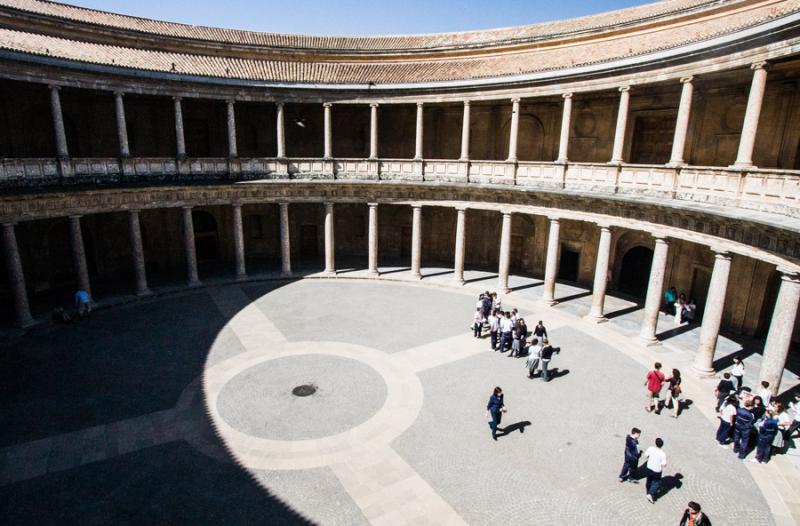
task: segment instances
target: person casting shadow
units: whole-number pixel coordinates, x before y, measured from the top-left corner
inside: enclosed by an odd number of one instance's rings
[[[524,433],[526,427],[532,424],[530,421],[521,421],[509,425],[504,428],[500,429],[501,434],[497,434],[498,438],[511,434],[515,431],[519,430],[520,433]]]

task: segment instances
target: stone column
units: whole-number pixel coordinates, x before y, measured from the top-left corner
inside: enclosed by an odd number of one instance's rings
[[[550,222],[548,238],[545,273],[544,280],[544,287],[542,301],[547,304],[552,305],[556,303],[554,296],[555,292],[555,287],[558,269],[558,265],[560,246],[560,242],[559,238],[560,232],[560,224],[558,218],[550,218]]]
[[[626,126],[629,108],[630,90],[629,86],[619,87],[620,98],[612,156],[611,163],[623,163],[623,155]]]
[[[229,151],[229,157],[234,158],[238,157],[237,142],[235,119],[235,100],[226,100],[227,114],[227,131]]]
[[[690,76],[679,79],[682,84],[682,88],[674,136],[671,157],[668,165],[677,166],[685,164],[683,156],[684,154],[693,97],[693,77]]]
[[[332,122],[331,115],[331,111],[332,103],[323,103],[324,115],[324,159],[331,159],[333,156]]]
[[[645,302],[642,325],[640,333],[640,336],[646,343],[653,344],[658,342],[656,335],[658,319],[660,309],[665,277],[669,244],[668,240],[662,237],[656,237],[654,250]]]
[[[188,286],[192,287],[200,284],[198,275],[195,242],[192,213],[192,206],[182,207],[183,227],[185,253],[187,268],[187,278]]]
[[[244,241],[242,219],[242,205],[239,203],[233,203],[232,208],[232,218],[235,255],[236,275],[236,279],[241,280],[246,279],[245,246]]]
[[[414,160],[422,160],[423,156],[423,134],[424,130],[423,119],[423,111],[424,105],[421,101],[417,103],[416,120],[415,147],[415,153]]]
[[[703,376],[710,376],[714,374],[713,361],[724,308],[725,300],[731,265],[731,256],[724,252],[716,252],[715,259],[703,316],[698,349],[693,366],[696,372]]]
[[[422,206],[418,204],[414,204],[412,207],[412,236],[411,259],[411,266],[412,278],[421,279],[421,247],[422,243],[421,226],[421,218]]]
[[[335,275],[335,249],[334,226],[334,204],[330,202],[326,202],[324,205],[325,209],[324,229],[325,243],[325,274]]]
[[[16,322],[17,326],[22,327],[26,327],[33,324],[33,319],[31,315],[24,274],[15,233],[15,223],[3,223],[3,240],[6,263],[10,284],[12,291],[15,310]]]
[[[281,261],[281,275],[287,277],[292,275],[291,260],[290,231],[289,226],[289,215],[288,210],[289,204],[285,202],[281,202],[279,205],[280,227]]]
[[[559,145],[559,152],[557,162],[566,163],[568,159],[568,152],[572,106],[572,93],[566,93],[562,95],[564,100]]]
[[[454,281],[462,286],[465,283],[464,278],[465,249],[465,229],[466,209],[462,208],[457,208],[456,237],[455,242]]]
[[[767,74],[767,62],[757,62],[752,65],[753,76],[746,109],[736,162],[733,166],[737,168],[753,168],[752,157],[766,84]]]
[[[49,85],[50,95],[51,111],[53,120],[57,155],[60,159],[65,159],[69,157],[68,148],[62,110],[60,102],[60,86]]]
[[[276,113],[277,139],[277,157],[282,159],[286,157],[285,140],[285,128],[284,107],[284,103],[278,102],[276,105],[277,112]]]
[[[123,93],[119,92],[115,92],[115,107],[117,130],[118,139],[120,151],[120,157],[127,158],[130,156],[130,151],[129,147],[125,112],[124,108]]]
[[[604,315],[604,304],[608,279],[608,274],[611,244],[611,231],[608,225],[600,225],[600,236],[596,261],[593,289],[592,304],[589,318],[597,322],[607,321]]]
[[[379,275],[378,266],[378,203],[368,203],[369,212],[368,221],[368,261],[369,273],[375,276]]]
[[[184,130],[182,111],[181,97],[173,97],[174,105],[174,115],[176,139],[176,157],[183,160],[186,156],[186,148]]]
[[[509,212],[502,212],[502,223],[500,241],[498,273],[498,289],[504,293],[510,292],[509,285],[508,287],[510,263],[511,240],[512,222],[512,214]]]
[[[131,245],[134,267],[136,286],[136,294],[140,296],[150,294],[147,281],[145,260],[141,232],[139,210],[129,210],[128,214]]]
[[[378,104],[373,102],[370,106],[370,150],[369,159],[376,159],[379,157],[378,144]]]
[[[777,395],[790,346],[800,301],[800,275],[794,272],[787,272],[780,269],[783,273],[780,287],[764,348],[762,363],[759,375],[759,380],[769,382],[773,395]]]
[[[512,111],[509,136],[509,152],[507,161],[512,162],[517,161],[518,132],[519,128],[520,98],[514,98],[512,101]]]
[[[465,161],[469,160],[470,140],[470,100],[465,100],[463,104],[462,132],[461,141],[461,151],[460,160]]]
[[[80,220],[81,216],[70,216],[69,219],[72,251],[73,257],[73,262],[77,275],[79,288],[85,290],[91,295],[91,289],[84,245]]]

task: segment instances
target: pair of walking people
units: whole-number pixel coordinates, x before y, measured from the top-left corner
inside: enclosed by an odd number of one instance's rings
[[[667,458],[663,448],[664,442],[660,437],[655,439],[655,445],[650,447],[644,452],[646,477],[646,496],[649,502],[654,503],[661,485],[663,471],[667,464]],[[639,443],[639,439],[641,435],[641,430],[634,427],[626,438],[623,466],[619,476],[619,483],[629,481],[639,483],[635,478],[642,452]]]
[[[535,378],[537,368],[540,369],[542,379],[546,382],[550,381],[549,364],[554,353],[559,353],[561,349],[556,349],[551,346],[548,339],[545,336],[541,341],[534,336],[529,349],[528,358],[525,365],[529,373],[529,378]]]

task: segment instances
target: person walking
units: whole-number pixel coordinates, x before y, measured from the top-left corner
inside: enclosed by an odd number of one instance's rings
[[[672,369],[672,375],[668,380],[666,405],[673,410],[672,418],[677,418],[680,412],[681,402],[680,396],[682,392],[681,385],[681,372],[677,369]]]
[[[750,434],[752,429],[755,418],[752,412],[752,401],[746,401],[744,406],[737,409],[736,415],[734,421],[734,444],[733,451],[738,454],[738,458],[743,460],[746,456],[749,445]]]
[[[477,307],[473,319],[473,326],[472,324],[473,334],[474,338],[480,338],[482,332],[483,324],[483,317],[481,307]]]
[[[555,349],[550,345],[549,341],[546,337],[543,341],[543,347],[541,351],[541,370],[542,378],[545,382],[549,382],[550,380],[548,367],[551,359],[554,352],[558,353],[559,351]]]
[[[720,446],[727,449],[727,445],[730,438],[738,408],[738,398],[732,394],[721,407],[720,422],[716,435],[716,440]]]
[[[529,372],[529,378],[534,378],[536,371],[541,359],[541,353],[543,346],[538,338],[534,337],[531,342],[531,346],[528,353],[528,357],[526,361],[526,367]]]
[[[542,320],[539,320],[537,324],[533,330],[533,335],[541,341],[548,336],[546,328],[543,324]]]
[[[679,526],[711,526],[711,521],[701,510],[701,505],[693,501],[690,501],[687,506],[680,521]]]
[[[634,427],[626,438],[624,457],[624,462],[619,477],[619,483],[627,481],[638,483],[633,477],[638,469],[638,463],[642,453],[638,441],[642,431]]]
[[[519,318],[513,330],[513,340],[511,356],[519,357],[524,354],[525,340],[527,336],[528,329],[524,318]]]
[[[647,460],[646,467],[646,495],[649,502],[654,503],[661,485],[663,469],[667,466],[667,459],[666,455],[662,449],[664,442],[660,437],[655,439],[655,446],[651,446],[645,451],[644,456]]]
[[[499,324],[499,319],[496,311],[490,315],[489,321],[490,341],[490,346],[489,351],[494,351],[496,348],[498,336]]]
[[[745,367],[742,360],[738,357],[735,357],[733,366],[730,372],[731,376],[734,380],[736,384],[735,388],[736,388],[737,393],[740,392],[743,384],[743,377],[745,373]]]
[[[497,438],[497,432],[499,428],[502,418],[502,414],[506,412],[507,410],[504,403],[504,396],[501,388],[497,386],[494,391],[489,400],[487,406],[486,418],[492,431],[492,437],[496,442]]]
[[[662,386],[665,380],[665,376],[660,370],[663,365],[659,362],[655,362],[653,370],[647,373],[645,385],[647,390],[646,409],[648,412],[652,412],[655,405],[656,413],[657,415],[660,409],[659,398]]]

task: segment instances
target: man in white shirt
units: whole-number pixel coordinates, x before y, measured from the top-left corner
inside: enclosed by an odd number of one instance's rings
[[[490,340],[490,351],[494,351],[497,343],[498,334],[499,326],[499,320],[497,314],[493,313],[489,318]]]
[[[647,498],[650,503],[654,503],[657,492],[660,489],[663,469],[667,464],[667,460],[666,455],[661,448],[663,447],[663,440],[660,438],[656,438],[655,445],[650,447],[645,451],[644,456],[646,460],[646,490]]]
[[[761,397],[764,407],[768,407],[770,403],[772,394],[771,390],[769,388],[770,384],[766,381],[761,382],[762,389],[756,394]]]
[[[500,352],[505,352],[506,348],[511,346],[512,338],[512,332],[514,324],[511,318],[511,313],[506,312],[504,317],[500,318]]]

